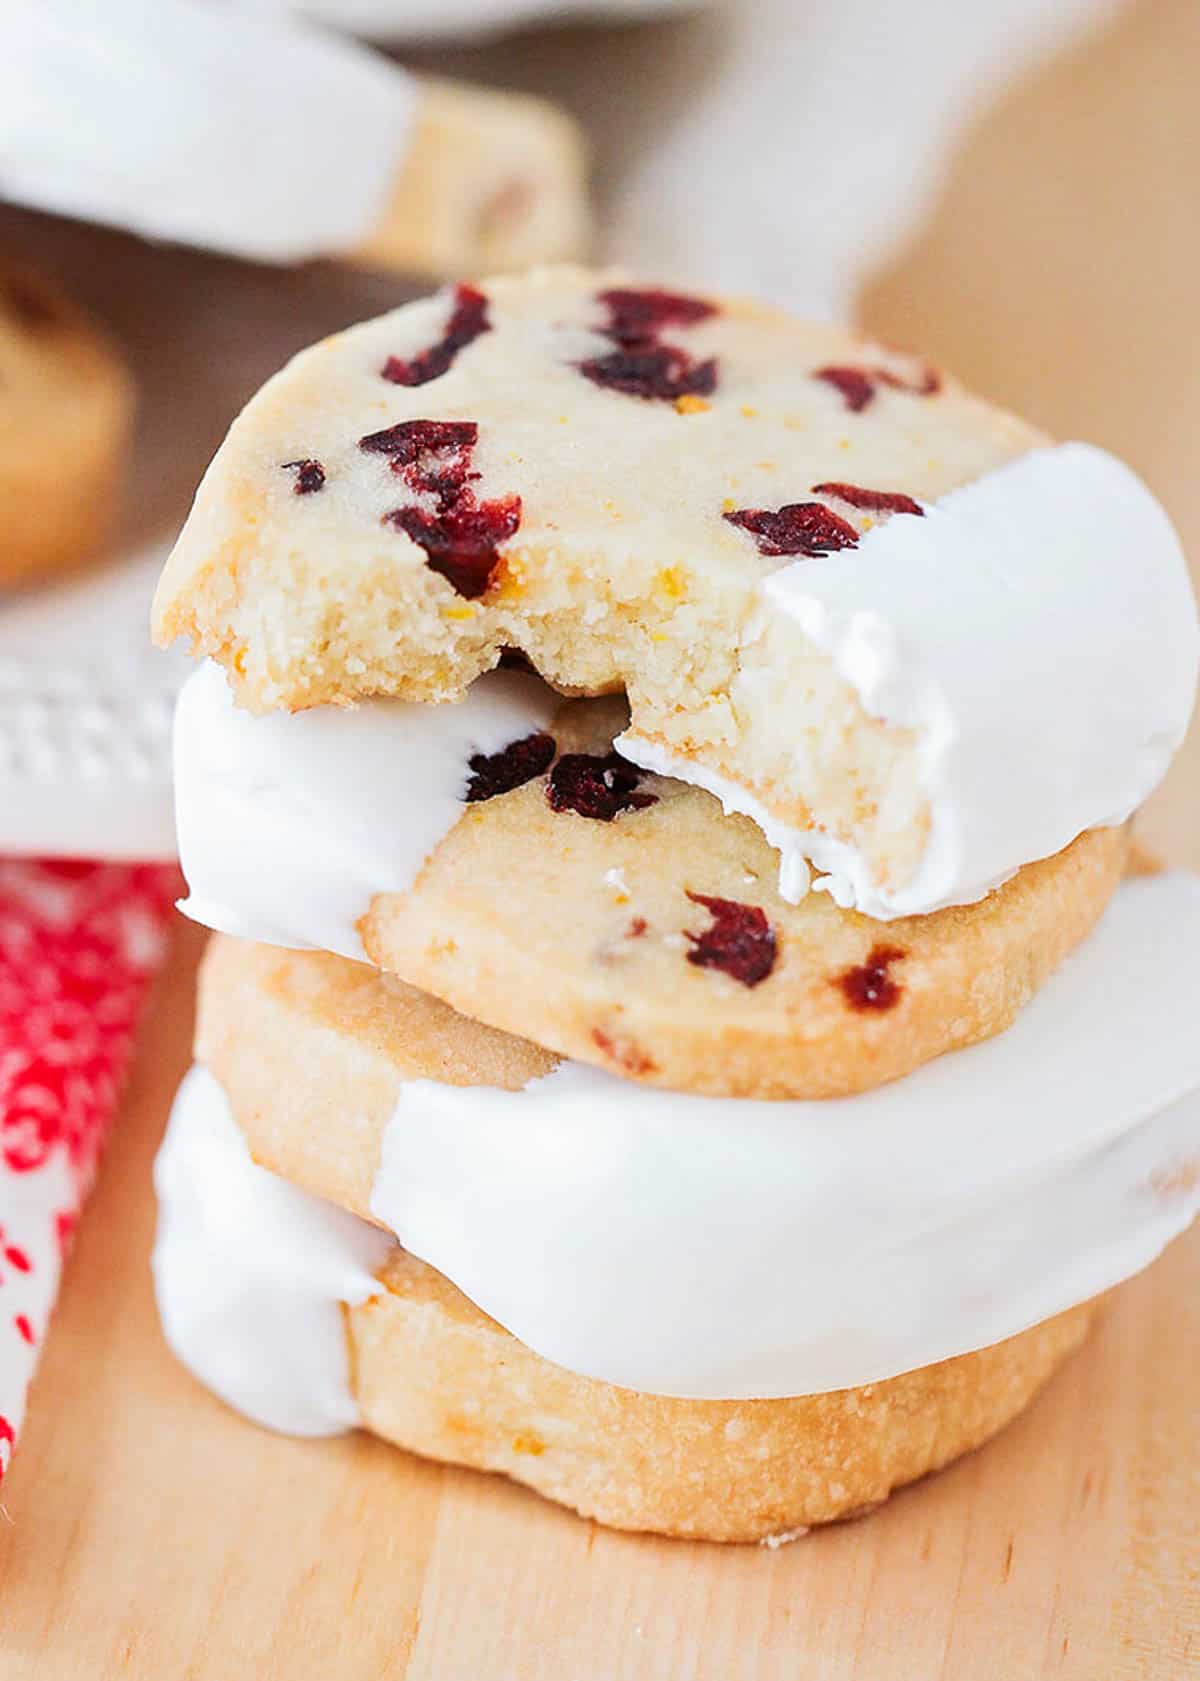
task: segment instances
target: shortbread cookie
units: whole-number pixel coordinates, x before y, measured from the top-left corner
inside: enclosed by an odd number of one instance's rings
[[[110,531],[127,454],[133,405],[131,379],[115,348],[57,288],[23,267],[0,260],[0,587],[70,567],[97,552]]]
[[[416,77],[417,102],[413,130],[379,226],[350,255],[364,264],[435,276],[513,270],[534,263],[575,258],[586,252],[590,234],[586,153],[580,129],[564,111],[544,100],[424,76]]]
[[[778,892],[776,855],[754,822],[724,814],[714,797],[673,779],[639,775],[612,754],[610,742],[624,720],[620,701],[570,702],[551,727],[558,756],[543,774],[509,792],[472,802],[406,893],[377,895],[359,926],[368,959],[478,1019],[632,1079],[692,1092],[764,1098],[830,1098],[863,1091],[904,1076],[930,1059],[1003,1031],[1100,916],[1122,877],[1129,846],[1128,827],[1090,831],[1056,856],[1028,866],[982,902],[879,924],[813,893],[792,906]]]
[[[703,1401],[653,1396],[579,1376],[539,1357],[484,1314],[436,1271],[398,1249],[380,1277],[385,1291],[346,1313],[355,1389],[363,1423],[376,1434],[422,1456],[504,1474],[609,1527],[724,1542],[789,1541],[805,1528],[869,1512],[901,1486],[940,1468],[987,1441],[1019,1414],[1088,1334],[1097,1306],[1086,1303],[1001,1343],[875,1384],[812,1396],[771,1400]]]
[[[622,751],[641,764],[693,780],[754,817],[784,853],[784,893],[799,898],[811,858],[840,902],[886,919],[977,899],[1023,864],[1059,851],[1086,828],[1124,820],[1161,776],[1190,712],[1200,642],[1183,559],[1165,516],[1127,468],[1084,445],[1049,449],[1041,435],[912,358],[757,307],[579,271],[546,271],[524,278],[462,287],[326,341],[298,358],[251,402],[214,460],[159,589],[154,623],[160,641],[182,633],[227,667],[242,702],[260,711],[389,694],[431,703],[454,699],[512,648],[564,692],[627,691],[633,720]]]
[[[252,1164],[217,1083],[196,1067],[181,1087],[155,1171],[160,1216],[152,1266],[164,1332],[176,1356],[227,1402],[266,1426],[301,1435],[330,1435],[361,1424],[389,1441],[434,1459],[501,1472],[609,1526],[721,1541],[785,1540],[810,1525],[859,1514],[886,1499],[891,1490],[979,1445],[1014,1417],[1086,1335],[1098,1304],[1084,1304],[997,1345],[869,1385],[794,1399],[700,1400],[656,1396],[576,1374],[539,1356],[472,1303],[446,1277],[370,1228]]]
[[[1071,958],[1007,1033],[877,1091],[832,1104],[716,1100],[641,1088],[575,1062],[552,1066],[537,1048],[484,1030],[422,995],[343,960],[216,940],[202,974],[197,1055],[220,1083],[254,1159],[314,1196],[381,1225],[539,1354],[577,1372],[639,1391],[715,1399],[799,1395],[869,1383],[995,1342],[1110,1288],[1150,1261],[1196,1212],[1200,1058],[1189,987],[1200,923],[1200,883],[1181,875],[1124,886],[1085,951]]]
[[[1125,829],[1093,830],[1057,856],[1025,868],[983,902],[882,925],[840,908],[822,893],[791,906],[777,892],[777,856],[748,818],[724,815],[714,797],[674,779],[643,775],[611,752],[626,711],[616,697],[560,704],[536,680],[513,673],[481,678],[463,705],[432,708],[377,699],[350,713],[327,707],[257,719],[236,708],[216,666],[191,677],[178,706],[175,743],[177,825],[190,914],[216,928],[269,942],[315,947],[370,961],[445,999],[467,1015],[641,1082],[721,1095],[800,1099],[846,1095],[904,1075],[931,1058],[1002,1030],[1100,915],[1120,877],[1129,843]]]

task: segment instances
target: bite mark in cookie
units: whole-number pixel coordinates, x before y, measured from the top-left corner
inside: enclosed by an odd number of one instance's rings
[[[447,373],[461,351],[490,329],[487,297],[483,292],[467,284],[459,284],[453,292],[454,307],[441,339],[427,349],[410,358],[388,357],[381,371],[383,378],[392,383],[411,387],[425,384]]]
[[[712,926],[699,935],[685,930],[686,938],[693,943],[693,950],[687,953],[687,961],[695,966],[717,968],[748,987],[754,987],[769,976],[776,962],[777,944],[775,933],[761,907],[713,896],[698,894],[688,890],[687,898],[707,909],[713,918]]]
[[[679,346],[663,343],[660,335],[666,327],[693,325],[717,313],[708,301],[657,289],[611,288],[599,294],[599,300],[606,308],[610,319],[601,332],[617,346],[612,352],[582,362],[579,369],[592,383],[646,400],[678,402],[711,395],[717,385],[717,364],[714,357],[698,364],[690,353]]]
[[[550,767],[556,752],[556,744],[553,737],[543,732],[536,732],[510,743],[504,748],[492,754],[475,753],[469,760],[471,775],[464,798],[467,803],[481,802],[511,791],[537,778]]]
[[[642,809],[657,803],[658,795],[638,790],[643,773],[612,750],[606,755],[575,753],[563,755],[554,766],[546,790],[546,798],[552,809],[558,812],[569,812],[598,821],[611,822],[623,811]]]
[[[326,482],[326,475],[323,463],[313,458],[302,458],[282,463],[283,470],[296,473],[293,488],[295,495],[307,495],[322,491]]]
[[[723,519],[753,536],[761,553],[770,556],[796,556],[817,557],[858,545],[859,534],[852,525],[820,502],[786,504],[777,510],[761,509],[743,509],[724,512]]]
[[[487,592],[502,561],[498,546],[516,533],[521,521],[521,499],[515,495],[478,502],[471,485],[480,476],[472,470],[472,452],[479,436],[476,422],[421,420],[406,421],[359,439],[362,451],[387,456],[392,470],[419,498],[433,498],[434,507],[416,504],[385,513],[383,523],[403,531],[426,552],[427,564],[466,599],[477,599]]]
[[[890,966],[903,960],[907,954],[904,949],[893,945],[878,944],[871,949],[865,962],[844,971],[835,982],[841,989],[850,1007],[857,1011],[885,1011],[895,1007],[904,989],[890,975]]]

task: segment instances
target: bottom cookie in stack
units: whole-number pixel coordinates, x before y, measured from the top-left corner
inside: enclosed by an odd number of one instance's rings
[[[1191,1218],[1200,1199],[1200,1047],[1191,1026],[1193,954],[1200,935],[1200,884],[1183,875],[1128,881],[1091,935],[1003,1034],[860,1096],[804,1103],[704,1097],[638,1086],[474,1022],[396,980],[344,959],[215,938],[202,975],[196,1069],[183,1087],[157,1169],[161,1216],[154,1266],[163,1323],[175,1353],[221,1396],[264,1424],[313,1436],[361,1425],[420,1454],[505,1473],[610,1526],[729,1541],[766,1539],[854,1513],[985,1441],[1018,1413],[1086,1334],[1100,1295],[1148,1263]]]

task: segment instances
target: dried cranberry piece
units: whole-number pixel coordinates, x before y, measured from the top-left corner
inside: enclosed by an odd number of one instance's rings
[[[645,808],[657,802],[658,796],[637,790],[643,772],[622,758],[615,750],[603,755],[576,753],[563,755],[554,766],[547,785],[546,798],[555,812],[571,811],[583,817],[610,823],[622,811]]]
[[[695,948],[687,953],[687,961],[697,966],[717,968],[748,987],[755,987],[772,973],[777,957],[776,935],[761,907],[688,891],[688,898],[707,909],[713,917],[712,926],[700,934],[684,932]]]
[[[655,289],[640,290],[612,288],[597,295],[608,311],[608,324],[600,330],[617,346],[612,352],[582,361],[580,371],[597,385],[646,400],[675,401],[684,396],[709,396],[716,388],[718,371],[715,358],[698,364],[687,350],[660,341],[664,327],[693,325],[717,312],[708,301]]]
[[[326,482],[326,472],[321,462],[313,458],[304,458],[282,463],[283,470],[295,471],[296,476],[293,487],[294,495],[305,495],[322,491]]]
[[[934,368],[926,366],[919,381],[911,381],[889,369],[879,368],[868,370],[852,366],[830,365],[817,370],[813,376],[832,385],[842,394],[847,408],[853,412],[860,412],[873,400],[878,383],[919,396],[931,396],[941,389],[941,376]]]
[[[906,494],[874,490],[843,482],[830,481],[812,485],[813,494],[832,496],[862,510],[923,516],[925,511],[920,504]]]
[[[453,290],[454,307],[441,339],[428,349],[409,359],[389,356],[381,372],[384,379],[403,386],[415,387],[430,382],[447,372],[461,351],[490,329],[487,295],[472,286],[461,284]]]
[[[501,563],[498,545],[516,533],[521,521],[521,499],[515,496],[477,503],[468,489],[449,505],[431,513],[415,507],[394,510],[384,516],[384,522],[403,531],[425,551],[429,568],[447,580],[464,599],[477,599],[486,593]]]
[[[861,412],[872,400],[875,393],[874,381],[863,369],[848,366],[828,365],[815,371],[814,377],[831,385],[840,392],[848,409],[853,412]]]
[[[942,381],[940,373],[927,363],[923,368],[920,379],[916,381],[908,380],[891,370],[883,368],[875,370],[875,378],[880,382],[892,388],[921,396],[930,396],[935,394],[941,389]]]
[[[684,395],[708,396],[716,389],[717,365],[714,358],[697,365],[686,351],[667,346],[654,346],[647,348],[618,349],[604,356],[590,359],[580,364],[581,372],[595,384],[644,399],[673,401]]]
[[[820,556],[857,545],[860,535],[850,524],[820,502],[787,504],[778,510],[748,509],[726,512],[723,517],[730,523],[752,534],[761,553],[771,556]]]
[[[476,422],[419,419],[401,423],[359,439],[361,450],[388,456],[392,471],[418,495],[432,498],[434,505],[395,508],[383,516],[383,523],[403,531],[425,551],[428,565],[466,599],[477,599],[487,592],[502,561],[497,547],[518,531],[522,513],[521,500],[516,495],[478,502],[470,485],[480,476],[471,471],[471,452],[479,437]]]
[[[416,465],[424,453],[470,450],[478,441],[478,427],[474,421],[439,421],[420,419],[402,422],[359,439],[359,447],[365,452],[389,455],[395,468]]]
[[[465,799],[469,804],[485,800],[510,791],[535,779],[548,769],[555,756],[556,744],[553,738],[544,732],[536,732],[514,741],[494,754],[473,754],[468,762],[472,774],[468,782]]]
[[[716,307],[706,300],[656,289],[611,288],[599,294],[599,300],[610,312],[606,334],[619,343],[654,343],[664,327],[693,325],[716,314]]]
[[[837,977],[835,983],[842,991],[850,1007],[861,1012],[890,1010],[898,1001],[904,989],[889,974],[889,966],[904,959],[907,954],[903,948],[879,943],[871,949],[865,963],[850,968]]]

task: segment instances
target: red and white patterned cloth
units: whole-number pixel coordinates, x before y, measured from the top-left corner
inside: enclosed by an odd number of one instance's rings
[[[0,860],[0,1482],[7,1468],[25,1407],[26,1393],[58,1289],[64,1255],[90,1184],[128,1066],[145,994],[166,953],[168,920],[181,884],[175,866]]]

